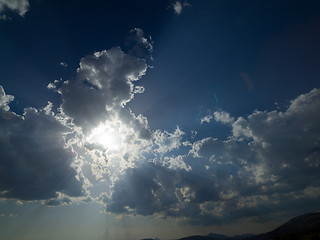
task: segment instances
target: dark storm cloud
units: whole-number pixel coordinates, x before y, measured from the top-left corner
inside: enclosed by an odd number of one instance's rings
[[[243,217],[267,216],[280,211],[286,212],[298,210],[310,211],[316,207],[320,193],[320,180],[319,176],[320,160],[320,89],[314,89],[308,93],[300,95],[292,101],[286,111],[256,111],[247,117],[240,117],[235,121],[227,114],[216,114],[215,119],[229,124],[232,129],[232,134],[228,140],[221,140],[216,138],[208,137],[193,143],[189,154],[172,157],[172,159],[179,158],[179,167],[170,168],[170,161],[160,160],[155,160],[141,164],[134,168],[127,169],[124,175],[115,183],[112,197],[106,199],[107,211],[120,213],[148,215],[155,214],[183,219],[187,223],[208,225],[233,221]]]
[[[106,210],[110,212],[132,214],[147,215],[158,214],[165,217],[184,218],[186,217],[192,219],[201,218],[201,204],[207,202],[219,200],[219,191],[223,186],[216,186],[218,182],[215,177],[210,176],[211,174],[205,172],[193,171],[186,171],[183,169],[169,169],[155,163],[150,162],[139,165],[137,168],[129,168],[115,185],[111,199],[106,198],[105,201],[107,205]],[[218,169],[218,171],[224,169]]]
[[[1,105],[0,128],[0,150],[1,154],[0,169],[0,198],[10,198],[22,200],[35,200],[48,199],[56,197],[58,192],[71,196],[80,196],[83,194],[82,183],[76,179],[76,172],[71,166],[74,156],[70,149],[66,148],[62,135],[70,131],[58,121],[50,109],[50,105],[44,109],[39,110],[32,108],[26,108],[23,117],[9,111],[7,104],[13,99],[8,95],[6,95],[1,87],[0,101]]]
[[[106,199],[107,203],[107,211],[118,213],[136,213],[144,215],[150,215],[157,212],[167,211],[171,206],[175,206],[177,200],[174,191],[175,187],[174,187],[177,182],[177,178],[176,173],[161,166],[150,163],[141,165],[137,168],[132,168],[128,169],[116,184],[113,192],[112,199]]]

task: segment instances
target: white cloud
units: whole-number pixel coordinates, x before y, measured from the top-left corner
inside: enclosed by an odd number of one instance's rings
[[[140,79],[145,73],[147,69],[145,61],[126,54],[118,47],[99,52],[95,52],[93,55],[89,55],[81,59],[80,66],[77,71],[76,80],[64,82],[58,90],[61,94],[63,102],[62,107],[63,112],[68,116],[72,118],[74,123],[85,131],[92,129],[111,117],[118,114],[128,102],[134,98],[134,94],[142,92],[142,88],[135,88],[134,83]],[[52,89],[52,84],[47,86]]]
[[[4,198],[13,198],[23,200],[42,200],[43,204],[52,206],[71,203],[73,196],[82,196],[85,192],[96,198],[101,194],[112,195],[112,187],[124,172],[147,160],[146,156],[155,156],[152,150],[156,150],[160,157],[164,154],[180,147],[183,134],[179,127],[172,133],[158,130],[153,133],[149,128],[147,118],[141,115],[136,115],[130,110],[126,108],[126,104],[133,99],[135,94],[144,92],[144,87],[134,85],[145,73],[147,69],[147,65],[144,60],[126,54],[118,47],[94,53],[81,59],[76,78],[69,81],[57,80],[48,84],[47,88],[58,92],[62,99],[62,103],[56,114],[51,110],[52,104],[40,110],[28,108],[23,116],[13,115],[8,122],[4,117],[2,127],[8,131],[23,143],[28,142],[21,146],[17,142],[12,142],[12,150],[8,145],[10,141],[9,136],[4,134],[1,139],[2,146],[7,148],[8,155],[4,155],[3,169],[9,168],[6,163],[11,162],[15,164],[16,171],[24,172],[26,177],[21,180],[14,181],[9,175],[3,175],[0,182],[8,182],[1,190]],[[40,163],[44,164],[38,167],[42,174],[43,184],[47,184],[47,188],[33,183],[38,177],[37,173],[22,166],[29,161],[33,161],[36,167]],[[1,107],[5,113],[9,111],[9,102],[13,100],[13,96],[6,95],[1,87]],[[167,161],[171,169],[182,168],[187,170],[191,169],[178,157]],[[64,178],[63,185],[51,183],[64,171],[69,177]],[[38,149],[32,153],[31,159],[26,158],[28,149]],[[18,188],[20,185],[31,190],[21,194]],[[59,159],[57,167],[52,167],[54,159]],[[29,186],[28,178],[32,180],[33,187]],[[13,126],[20,126],[18,133]],[[23,133],[27,133],[25,137],[21,137]],[[2,112],[2,116],[9,115]],[[12,157],[10,152],[15,152]],[[49,152],[53,149],[54,153]]]
[[[234,118],[230,116],[230,114],[226,112],[221,111],[217,111],[215,112],[214,113],[214,117],[215,121],[220,122],[224,124],[232,124],[234,122]]]
[[[210,123],[212,119],[213,119],[218,122],[220,122],[224,124],[232,124],[234,122],[234,118],[230,116],[230,114],[226,112],[222,111],[217,111],[212,114],[214,115],[208,115],[202,118],[201,120],[201,124],[205,123],[203,122]]]
[[[152,133],[149,127],[147,119],[141,115],[135,115],[131,110],[126,108],[126,104],[132,100],[135,94],[144,93],[144,87],[134,85],[145,73],[147,69],[147,65],[145,60],[123,53],[119,47],[108,49],[100,52],[96,52],[81,59],[76,78],[71,81],[56,80],[52,83],[48,84],[47,88],[56,91],[61,95],[62,101],[60,108],[60,115],[68,126],[75,130],[76,136],[71,144],[75,150],[79,158],[84,159],[78,174],[84,177],[86,182],[86,191],[91,193],[96,197],[103,193],[101,189],[107,190],[110,195],[110,187],[114,182],[128,167],[132,167],[138,161],[144,159],[144,154],[151,150],[151,142]],[[143,37],[143,32],[136,28],[134,33],[139,33],[140,41]],[[148,42],[142,40],[141,44],[147,44]],[[53,203],[58,203],[55,199]]]
[[[169,152],[180,147],[182,143],[181,144],[182,136],[185,134],[178,126],[175,131],[172,133],[166,132],[168,131],[163,131],[159,130],[155,131],[154,135],[153,135],[155,143],[158,147],[156,150],[158,152],[163,154],[164,153]]]
[[[4,90],[2,86],[0,84],[0,110],[9,111],[10,109],[9,105],[8,105],[10,102],[14,100],[14,96],[10,95],[7,95]]]
[[[185,7],[189,7],[192,5],[186,1],[175,1],[172,5],[172,7],[177,15],[180,15]]]
[[[204,122],[209,123],[210,123],[212,118],[214,118],[210,115],[208,115],[202,118],[201,119],[201,124],[206,123]]]
[[[5,11],[6,9],[7,8],[13,11],[14,11],[18,12],[20,16],[24,16],[25,14],[28,10],[30,5],[29,4],[28,0],[0,0],[0,13]],[[6,15],[1,15],[6,17],[3,18],[7,18]]]
[[[60,62],[60,66],[64,67],[62,68],[67,68],[68,67],[67,63],[63,62]]]
[[[176,1],[173,5],[174,10],[177,15],[180,15],[182,11],[182,5],[180,1]]]
[[[176,157],[163,157],[165,158],[161,161],[159,161],[160,163],[162,162],[163,166],[165,166],[171,169],[177,170],[177,169],[181,170],[182,169],[186,171],[191,171],[192,169],[191,167],[184,162],[183,156],[179,155]]]

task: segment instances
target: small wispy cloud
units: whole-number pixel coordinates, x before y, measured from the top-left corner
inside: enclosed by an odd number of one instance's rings
[[[129,50],[128,49],[128,54],[139,58],[154,59],[152,58],[153,46],[154,42],[151,37],[151,36],[145,34],[143,30],[139,28],[133,28],[127,36],[125,42],[126,46]]]
[[[217,111],[215,112],[214,113],[214,117],[215,121],[220,122],[224,124],[232,124],[234,122],[234,118],[230,116],[230,114],[226,112],[222,111]]]
[[[201,120],[201,124],[206,123],[210,123],[212,118],[214,118],[210,115],[208,115],[206,116],[202,118],[201,118],[200,122]]]
[[[226,112],[222,111],[217,111],[212,114],[213,115],[208,115],[200,119],[201,123],[201,124],[206,123],[210,123],[213,118],[216,122],[220,122],[224,124],[232,124],[234,122],[234,118],[230,116],[230,114]]]
[[[64,68],[67,68],[68,67],[67,63],[63,62],[60,62],[60,66]]]
[[[184,2],[180,1],[175,1],[172,5],[172,7],[177,15],[180,15],[185,7],[190,7],[192,6],[189,2],[185,1]]]
[[[29,9],[30,4],[29,4],[28,0],[0,0],[0,13],[2,13],[7,10],[9,10],[17,12],[20,16],[24,16],[25,14]],[[10,20],[12,19],[5,14],[1,14],[0,17],[0,19],[5,20]]]

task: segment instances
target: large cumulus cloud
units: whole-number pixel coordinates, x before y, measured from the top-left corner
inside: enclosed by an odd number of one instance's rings
[[[264,173],[274,174],[278,180],[279,183],[288,185],[288,189],[297,188],[301,188],[320,179],[316,177],[320,164],[320,143],[319,139],[320,127],[320,115],[318,110],[320,106],[320,89],[315,89],[308,93],[301,95],[292,101],[288,109],[283,112],[274,111],[270,112],[266,112],[256,111],[246,119],[240,118],[233,124],[232,129],[234,137],[250,141],[250,147],[260,156],[257,159],[258,163],[263,166]]]
[[[121,108],[134,97],[135,88],[133,82],[139,80],[145,73],[147,66],[144,60],[133,57],[122,52],[120,48],[116,47],[109,50],[106,50],[89,55],[81,59],[80,66],[77,71],[76,80],[64,82],[59,90],[63,100],[62,107],[65,114],[71,117],[76,125],[78,125],[85,130],[95,127]]]
[[[163,217],[171,217],[195,224],[210,224],[228,222],[247,216],[267,215],[281,210],[286,212],[296,209],[314,209],[320,196],[320,179],[318,175],[320,166],[320,90],[315,89],[294,99],[285,111],[255,111],[248,116],[232,117],[228,112],[218,111],[202,119],[202,127],[218,122],[230,128],[229,138],[224,139],[214,138],[209,134],[200,140],[186,139],[185,129],[178,127],[171,133],[160,129],[154,130],[150,129],[147,118],[142,115],[137,115],[127,107],[127,103],[134,99],[135,94],[143,93],[144,87],[135,85],[146,73],[148,66],[144,60],[125,53],[118,46],[86,56],[81,59],[75,78],[67,81],[55,81],[47,86],[60,94],[62,100],[55,114],[51,104],[42,109],[27,108],[22,116],[10,111],[9,104],[14,98],[0,87],[0,146],[2,155],[0,165],[0,192],[2,198],[12,198],[22,200],[46,200],[46,204],[52,206],[71,203],[72,198],[89,194],[92,199],[100,199],[106,206],[106,211],[121,214],[159,215]],[[142,39],[141,45],[150,48],[140,30],[136,29],[131,34],[137,34],[137,39]]]
[[[57,80],[49,84],[48,88],[60,94],[62,101],[55,114],[52,108],[52,103],[43,109],[27,108],[22,116],[10,112],[9,103],[13,100],[13,96],[5,94],[3,88],[0,89],[0,105],[2,112],[3,131],[1,140],[3,148],[8,150],[3,154],[2,169],[4,173],[1,179],[2,197],[24,200],[48,200],[47,205],[56,205],[70,203],[68,196],[82,196],[84,190],[95,197],[99,194],[97,189],[110,189],[126,168],[134,166],[140,161],[152,156],[152,149],[158,149],[161,154],[181,146],[181,137],[183,133],[179,128],[173,133],[158,131],[154,132],[150,130],[147,118],[141,115],[137,115],[127,108],[126,104],[133,99],[135,94],[144,92],[144,87],[134,85],[145,73],[148,67],[145,60],[124,53],[119,47],[107,49],[82,58],[79,65],[75,78],[67,81]],[[143,45],[151,52],[152,46],[144,36],[142,30],[136,28],[130,35],[137,35],[136,39],[142,39]],[[115,149],[102,142],[111,131],[116,137],[118,142]],[[103,133],[98,132],[98,137],[94,135],[97,129]]]
[[[244,217],[266,216],[276,212],[305,211],[315,210],[320,194],[320,179],[319,175],[320,161],[319,151],[320,147],[320,89],[315,89],[299,96],[293,100],[285,111],[255,111],[247,117],[240,117],[235,120],[226,113],[214,113],[213,118],[230,126],[231,134],[228,139],[219,139],[208,136],[189,145],[190,149],[188,154],[154,159],[147,161],[135,168],[128,168],[123,176],[114,186],[113,193],[109,198],[105,199],[107,211],[119,213],[148,215],[153,214],[174,217],[193,224],[211,224],[228,222]],[[156,142],[161,145],[161,140]]]
[[[124,169],[135,164],[139,159],[144,158],[144,153],[151,150],[153,134],[149,127],[147,118],[141,115],[137,115],[126,107],[127,103],[133,100],[136,93],[144,93],[144,88],[135,84],[145,74],[148,67],[146,60],[133,55],[124,53],[118,46],[107,50],[93,53],[82,58],[80,61],[75,78],[67,81],[60,80],[56,80],[48,85],[48,88],[57,92],[61,95],[62,102],[59,109],[61,115],[71,128],[75,130],[74,147],[80,158],[84,160],[82,167],[90,186],[90,191],[97,196],[97,190],[103,181],[104,185],[103,189],[109,189],[113,182]],[[145,37],[142,30],[136,28],[130,32],[131,39],[139,43],[139,48],[146,48],[150,54],[152,50],[152,43]]]

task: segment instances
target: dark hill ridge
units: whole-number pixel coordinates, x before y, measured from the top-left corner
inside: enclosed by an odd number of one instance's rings
[[[232,237],[224,236],[226,235],[214,234],[212,233],[206,236],[195,236],[185,237],[178,240],[240,240],[238,239],[245,240],[320,240],[320,213],[308,213],[310,214],[305,214],[294,218],[270,232],[254,236],[250,235],[243,235]]]
[[[206,236],[202,236],[198,235],[187,237],[179,239],[180,240],[240,240],[249,239],[247,238],[251,237],[256,235],[252,234],[238,235],[233,237],[229,237],[224,235],[211,233]]]
[[[273,234],[283,233],[285,232],[298,231],[302,231],[306,229],[306,228],[311,229],[316,229],[320,230],[320,213],[308,213],[310,214],[305,214],[294,218],[288,221],[288,222],[284,224],[272,231]]]
[[[256,235],[253,234],[237,235],[238,236],[230,237],[221,234],[217,234],[211,233],[206,236],[202,236],[198,235],[187,237],[179,239],[180,240],[243,240]]]

